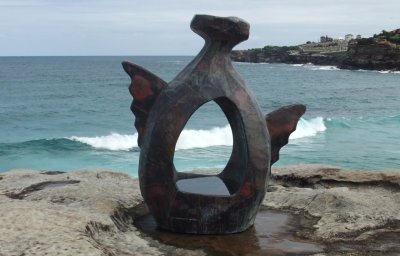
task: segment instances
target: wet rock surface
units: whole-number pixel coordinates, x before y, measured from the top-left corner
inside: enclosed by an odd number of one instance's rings
[[[166,244],[178,247],[190,249],[201,249],[208,255],[222,256],[241,255],[298,255],[320,253],[325,252],[325,245],[314,241],[300,238],[296,234],[298,229],[307,230],[313,221],[302,218],[298,215],[294,215],[286,212],[270,210],[263,208],[258,213],[254,226],[244,232],[235,234],[219,235],[190,235],[170,232],[158,229],[154,220],[151,215],[147,214],[137,219],[133,224],[154,239]]]
[[[0,255],[105,255],[266,255],[368,255],[400,255],[400,172],[368,172],[344,170],[325,166],[303,166],[274,167],[270,185],[254,227],[242,233],[228,236],[191,236],[160,231],[152,223],[139,191],[138,181],[124,174],[97,170],[77,171],[68,173],[15,170],[0,174]]]

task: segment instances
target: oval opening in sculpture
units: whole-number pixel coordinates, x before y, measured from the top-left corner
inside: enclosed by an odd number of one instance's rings
[[[217,176],[226,166],[232,154],[232,131],[225,115],[220,107],[213,100],[203,105],[194,112],[186,124],[178,140],[174,156],[174,164],[179,176],[183,172],[189,172],[195,175],[199,175],[199,177],[183,179],[178,180],[176,184],[179,191],[189,193],[216,195],[230,195],[230,194],[223,181]],[[206,161],[210,162],[211,159],[215,165],[220,167],[213,170],[207,170],[207,166],[203,165],[202,162]],[[210,150],[215,155],[215,159],[203,158],[210,154]],[[213,175],[204,175],[208,172]]]
[[[197,115],[203,120],[205,119],[202,116],[202,108],[213,108],[213,112],[218,113],[219,117],[217,122],[221,124],[225,121],[229,122],[228,128],[234,127],[234,131],[230,128],[224,136],[229,136],[229,145],[234,145],[229,147],[229,151],[225,150],[223,155],[224,165],[220,172],[210,175],[206,175],[207,171],[199,170],[186,173],[179,172],[179,167],[178,169],[176,183],[177,188],[181,192],[205,195],[224,196],[229,196],[235,194],[241,187],[244,176],[244,165],[233,169],[228,167],[234,163],[236,163],[239,157],[244,158],[244,163],[247,163],[247,147],[240,141],[243,141],[243,124],[239,113],[235,105],[226,97],[221,97],[212,102],[206,103],[196,110],[189,120],[185,127],[192,121],[196,122]],[[206,140],[210,140],[213,138],[203,138]],[[207,110],[209,114],[210,109]]]

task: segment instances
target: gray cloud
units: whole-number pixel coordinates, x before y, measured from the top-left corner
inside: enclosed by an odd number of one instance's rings
[[[265,45],[292,45],[302,43],[308,40],[318,40],[319,36],[325,34],[336,37],[343,36],[347,33],[359,34],[369,36],[384,29],[388,30],[400,27],[398,12],[400,5],[399,0],[373,1],[369,0],[327,1],[313,0],[305,1],[283,0],[278,1],[270,0],[237,1],[227,0],[181,1],[177,0],[163,1],[149,0],[145,1],[127,0],[106,1],[102,0],[0,0],[0,55],[160,55],[195,55],[202,45],[202,39],[190,31],[189,24],[194,14],[201,13],[223,16],[238,16],[248,21],[251,25],[251,38],[237,48],[261,47]]]

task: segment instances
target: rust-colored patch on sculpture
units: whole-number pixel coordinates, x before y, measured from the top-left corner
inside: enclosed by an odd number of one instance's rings
[[[151,87],[150,82],[142,77],[143,76],[136,75],[134,78],[133,83],[132,81],[133,85],[131,88],[132,91],[131,92],[134,98],[139,101],[143,101],[154,95],[154,93]]]

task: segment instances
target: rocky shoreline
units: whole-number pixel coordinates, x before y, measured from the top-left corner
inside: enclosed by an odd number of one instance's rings
[[[271,48],[263,49],[241,50],[233,51],[231,55],[232,60],[236,62],[253,63],[273,63],[296,64],[310,64],[328,66],[340,66],[344,61],[347,57],[347,52],[324,54],[299,53],[291,54],[288,52],[280,50],[272,51],[271,53]]]
[[[151,237],[133,225],[134,221],[148,212],[140,194],[138,181],[125,174],[98,170],[77,171],[66,173],[25,170],[14,170],[0,174],[0,255],[169,255],[207,255],[211,252],[195,247],[177,247]],[[400,172],[356,171],[339,169],[334,167],[314,165],[300,165],[273,168],[269,190],[263,202],[263,209],[293,214],[309,221],[296,231],[297,236],[323,245],[323,252],[305,254],[326,255],[400,255]],[[276,255],[287,255],[281,252]],[[236,255],[232,252],[226,255]]]
[[[266,46],[262,48],[258,48],[246,50],[237,50],[232,52],[231,56],[232,60],[238,62],[261,63],[275,63],[298,64],[306,64],[310,63],[316,65],[326,65],[335,66],[341,69],[359,70],[360,69],[367,70],[390,71],[400,71],[400,29],[389,32],[383,31],[382,33],[369,38],[363,38],[350,40],[347,44],[347,50],[337,51],[324,50],[324,48],[312,50],[312,47],[304,47],[310,45],[307,44],[295,46]],[[306,50],[303,48],[311,48]]]

